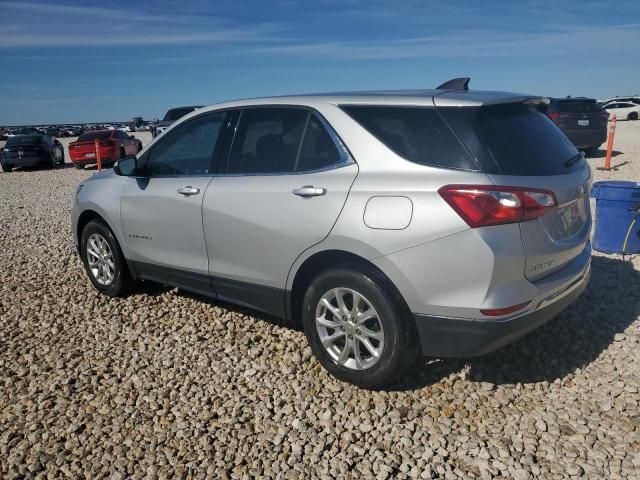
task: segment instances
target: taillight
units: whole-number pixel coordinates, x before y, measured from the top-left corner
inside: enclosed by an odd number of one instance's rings
[[[552,113],[548,114],[548,116],[551,120],[555,122],[558,118],[559,117],[559,113],[557,112]]]
[[[550,209],[558,205],[553,192],[534,188],[486,185],[448,185],[437,190],[443,199],[453,208],[470,227],[474,228],[501,224],[516,223],[537,218],[543,215]]]

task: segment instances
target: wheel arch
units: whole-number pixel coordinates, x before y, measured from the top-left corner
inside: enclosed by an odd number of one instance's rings
[[[126,253],[126,243],[119,237],[119,233],[109,221],[106,216],[94,209],[89,208],[84,210],[80,213],[76,222],[75,230],[76,246],[78,254],[80,254],[80,246],[82,233],[87,224],[94,220],[98,220],[105,224],[112,232],[125,261],[130,274],[134,279],[137,278],[137,272],[132,264],[128,259]]]
[[[288,297],[287,306],[288,316],[293,325],[298,328],[302,328],[302,321],[301,314],[303,297],[312,280],[321,272],[339,266],[349,266],[361,271],[374,274],[376,279],[384,283],[386,288],[390,289],[393,296],[400,306],[409,315],[410,311],[407,303],[394,283],[378,266],[360,255],[348,251],[337,249],[330,249],[315,252],[303,261],[292,276],[293,280],[287,293]]]
[[[93,220],[100,220],[111,230],[119,244],[120,249],[125,253],[126,246],[119,234],[118,230],[114,228],[114,225],[108,220],[108,216],[96,209],[90,207],[83,210],[78,216],[75,227],[75,235],[77,247],[79,248],[81,239],[82,232],[88,223]]]

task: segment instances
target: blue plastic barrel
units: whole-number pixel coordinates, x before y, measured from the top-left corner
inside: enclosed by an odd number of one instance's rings
[[[596,219],[595,232],[592,243],[594,249],[606,253],[640,253],[640,183],[625,181],[602,181],[594,183],[590,196],[596,199]]]

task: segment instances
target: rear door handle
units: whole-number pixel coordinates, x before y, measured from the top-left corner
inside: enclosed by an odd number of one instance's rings
[[[295,189],[291,192],[295,195],[306,198],[320,196],[325,195],[327,191],[323,188],[317,188],[310,185],[306,185]]]
[[[188,196],[195,195],[199,194],[200,190],[201,189],[189,186],[183,186],[185,187],[178,188],[177,191],[180,194],[184,196]]]

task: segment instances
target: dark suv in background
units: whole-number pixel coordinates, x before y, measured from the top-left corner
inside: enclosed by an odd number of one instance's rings
[[[159,124],[152,128],[151,132],[153,138],[164,132],[167,129],[177,120],[199,108],[203,106],[185,106],[183,107],[178,107],[168,110],[163,119]]]
[[[568,97],[566,98],[552,98],[547,108],[547,114],[553,121],[565,134],[578,149],[584,151],[587,156],[592,156],[607,139],[607,124],[609,115],[594,99],[582,97]]]

